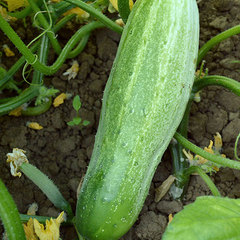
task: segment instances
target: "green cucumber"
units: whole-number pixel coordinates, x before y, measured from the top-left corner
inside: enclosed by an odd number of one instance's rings
[[[87,172],[79,194],[76,213],[76,225],[80,234],[87,240],[116,240],[126,233],[136,220],[147,196],[153,175],[161,159],[183,116],[190,94],[194,78],[197,57],[199,36],[199,18],[196,0],[138,0],[135,4],[124,29],[117,54],[104,93],[101,115],[93,152]]]

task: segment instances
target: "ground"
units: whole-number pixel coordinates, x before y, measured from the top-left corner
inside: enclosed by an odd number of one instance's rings
[[[90,125],[81,129],[77,127],[70,127],[66,124],[74,115],[71,100],[67,100],[64,104],[57,108],[52,107],[48,112],[36,117],[16,117],[2,116],[0,120],[0,175],[13,197],[20,212],[25,214],[30,203],[37,202],[39,208],[38,215],[57,216],[59,212],[36,186],[25,177],[15,178],[10,175],[9,167],[6,161],[6,154],[16,147],[26,150],[29,161],[49,176],[56,184],[64,196],[74,208],[76,204],[76,192],[79,182],[86,171],[91,155],[98,123],[104,86],[106,82],[117,50],[119,35],[109,30],[103,29],[93,32],[85,50],[76,59],[80,65],[80,70],[75,80],[68,81],[62,74],[71,65],[71,60],[66,62],[58,72],[53,76],[45,78],[45,82],[61,91],[79,95],[82,102],[81,117],[90,121]],[[201,102],[193,104],[191,112],[189,131],[189,139],[201,147],[207,146],[215,133],[219,132],[223,138],[223,152],[230,158],[234,158],[233,151],[234,142],[240,130],[240,98],[220,87],[207,87],[201,94]],[[122,240],[159,240],[167,224],[167,216],[171,213],[175,213],[181,210],[183,206],[195,200],[198,196],[211,194],[203,181],[197,176],[192,176],[185,198],[181,201],[173,200],[168,193],[159,203],[154,203],[154,189],[162,183],[171,173],[171,158],[167,151],[154,176],[150,191],[138,220]],[[240,2],[236,0],[205,0],[199,2],[201,31],[200,36],[200,46],[218,33],[238,24],[240,19]],[[205,58],[207,67],[211,75],[216,74],[226,76],[240,81],[239,69],[240,64],[232,63],[232,60],[240,60],[240,51],[239,36],[234,36],[215,47]],[[240,172],[224,168],[212,177],[222,195],[236,198],[240,196]],[[62,240],[73,240],[76,236],[73,227],[64,227],[62,231]],[[44,127],[41,131],[31,130],[25,125],[29,121],[36,121]],[[1,64],[8,68],[14,62],[14,58],[3,58]],[[70,36],[71,30],[67,29],[57,36],[64,41]],[[23,38],[28,34],[33,34],[21,26],[18,30],[19,35]],[[12,48],[16,54],[17,49]],[[6,41],[5,37],[0,41]]]

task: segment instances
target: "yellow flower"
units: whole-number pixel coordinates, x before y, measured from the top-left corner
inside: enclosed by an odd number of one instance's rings
[[[219,171],[219,169],[221,166],[219,164],[213,163],[202,157],[203,156],[197,155],[193,156],[190,152],[189,150],[187,153],[185,149],[183,149],[183,152],[189,161],[190,163],[190,165],[200,166],[207,172],[215,171]],[[215,136],[214,137],[214,146],[212,140],[210,140],[209,146],[204,148],[204,152],[205,151],[211,154],[223,156],[221,157],[227,157],[223,154],[220,154],[220,153],[222,146],[222,140],[221,135],[217,132]]]
[[[76,77],[79,70],[79,65],[77,61],[75,59],[72,63],[71,69],[70,67],[66,72],[63,73],[64,77],[66,75],[68,75],[68,80],[74,79]]]
[[[17,148],[13,148],[13,152],[7,154],[7,162],[11,163],[10,164],[10,170],[12,175],[15,176],[21,177],[21,172],[18,172],[20,166],[24,163],[28,163],[28,160],[25,154],[26,151]]]
[[[9,57],[15,56],[15,53],[9,48],[7,44],[4,44],[3,46],[3,50],[6,56]]]
[[[34,219],[30,218],[27,223],[23,224],[24,230],[26,237],[27,240],[39,240],[36,234],[35,235],[33,220]]]
[[[59,240],[60,235],[59,231],[60,225],[64,220],[64,212],[63,212],[56,218],[58,219],[52,219],[51,217],[50,221],[48,220],[46,220],[46,224],[45,228],[44,225],[39,223],[35,218],[33,221],[34,230],[37,236],[40,240]]]
[[[23,225],[26,237],[27,240],[59,240],[60,233],[59,232],[60,225],[64,220],[65,215],[63,211],[58,217],[59,218],[55,219],[46,220],[45,227],[44,226],[44,225],[39,223],[37,219],[33,218],[35,219],[30,218],[28,222]],[[37,206],[33,204],[29,207],[31,208],[32,205]],[[29,215],[29,210],[27,214]],[[31,215],[35,215],[35,212],[34,214]]]
[[[39,124],[40,123],[35,122],[27,122],[26,126],[30,128],[36,130],[40,130],[44,128]]]
[[[209,153],[214,154],[214,152],[212,148],[213,148],[213,141],[210,140],[210,142],[209,146],[204,148],[205,151]],[[207,162],[208,160],[198,155],[196,155],[195,158],[196,159],[198,160],[198,164],[203,164]]]

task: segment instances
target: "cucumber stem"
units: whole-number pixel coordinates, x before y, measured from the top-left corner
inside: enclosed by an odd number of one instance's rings
[[[219,34],[212,38],[200,48],[198,55],[197,65],[199,65],[203,58],[207,53],[207,52],[222,41],[234,35],[236,35],[240,33],[240,25],[237,25]]]
[[[211,179],[200,167],[196,166],[193,166],[189,167],[190,168],[184,170],[183,174],[188,176],[189,178],[191,174],[196,173],[202,178],[207,185],[211,191],[214,197],[215,196],[221,197],[221,195],[216,186]]]
[[[79,7],[98,19],[98,20],[111,29],[116,32],[120,34],[122,33],[123,29],[123,28],[118,25],[103,14],[99,11],[95,9],[95,8],[88,4],[83,2],[84,1],[74,0],[65,0],[65,1],[75,5]]]
[[[213,85],[221,86],[226,88],[228,89],[237,95],[240,96],[240,83],[237,81],[227,77],[215,75],[211,75],[213,76],[205,76],[194,82],[193,89],[192,88],[193,93],[196,93],[205,87]]]

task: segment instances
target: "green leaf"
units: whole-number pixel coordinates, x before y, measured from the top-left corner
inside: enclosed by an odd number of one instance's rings
[[[232,199],[219,197],[207,196],[199,197],[194,203],[187,205],[184,209],[174,216],[173,220],[168,226],[163,236],[162,240],[174,240],[178,239],[191,240],[236,240],[240,239],[240,199]]]
[[[79,125],[81,122],[81,118],[79,117],[74,117],[72,121],[76,124],[74,125]]]
[[[78,112],[81,107],[81,103],[80,98],[78,95],[76,95],[73,100],[73,108]]]
[[[118,7],[119,13],[124,23],[126,23],[129,15],[130,14],[129,1],[130,0],[118,0]]]
[[[82,124],[84,126],[86,126],[90,124],[90,121],[86,120],[84,120]]]
[[[49,97],[56,96],[54,95],[60,91],[58,89],[50,88],[46,88],[45,86],[41,86],[43,87],[40,87],[39,92],[39,94],[37,98],[36,97],[35,105],[37,106],[43,103],[44,103],[49,100]]]
[[[74,121],[70,121],[66,123],[68,124],[66,125],[71,126],[75,126],[75,125]]]

